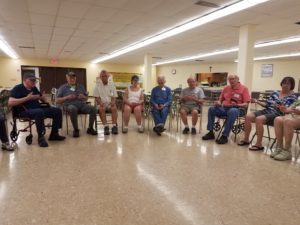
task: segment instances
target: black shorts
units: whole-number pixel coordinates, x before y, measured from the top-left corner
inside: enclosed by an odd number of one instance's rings
[[[271,113],[265,109],[262,110],[254,112],[255,117],[262,116],[263,114],[266,118],[266,122],[265,124],[273,126],[274,124],[274,119],[279,116],[281,115],[277,114]]]

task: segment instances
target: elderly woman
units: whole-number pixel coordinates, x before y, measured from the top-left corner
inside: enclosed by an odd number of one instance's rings
[[[141,123],[143,121],[141,121],[144,99],[144,95],[143,90],[138,86],[139,77],[135,75],[131,77],[131,85],[127,88],[126,88],[124,96],[124,109],[123,107],[124,112],[123,116],[124,126],[122,132],[127,134],[128,130],[128,125],[130,117],[130,113],[134,113],[138,127],[138,131],[143,134],[144,130],[144,129]]]
[[[281,91],[276,91],[272,93],[266,102],[263,102],[256,99],[252,99],[251,101],[258,104],[263,107],[265,107],[265,109],[254,112],[248,113],[245,120],[245,136],[243,140],[237,144],[241,146],[249,145],[249,137],[251,130],[251,122],[255,122],[256,126],[256,130],[257,138],[256,143],[248,149],[252,151],[257,151],[264,150],[264,147],[262,145],[262,140],[264,131],[263,124],[273,125],[275,118],[284,114],[280,109],[280,106],[284,106],[288,107],[295,102],[297,98],[293,91],[295,85],[295,81],[293,77],[284,77],[280,83],[281,87]]]
[[[294,131],[296,129],[300,129],[300,98],[298,98],[298,99],[291,107],[287,108],[285,106],[281,106],[280,108],[284,113],[291,114],[286,116],[281,117],[277,117],[274,122],[275,132],[276,137],[277,141],[277,145],[275,150],[270,156],[270,157],[280,161],[290,160],[292,158],[291,147]],[[285,140],[285,144],[283,144],[283,137]]]

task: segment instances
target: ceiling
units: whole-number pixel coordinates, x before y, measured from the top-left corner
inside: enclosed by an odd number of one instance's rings
[[[0,37],[8,43],[21,58],[49,58],[89,61],[117,50],[136,42],[192,19],[217,10],[213,8],[195,5],[198,0],[0,0]],[[252,24],[256,25],[256,40],[261,42],[295,36],[300,36],[300,25],[294,24],[300,21],[300,0],[271,0],[270,1],[199,27],[126,54],[106,61],[112,63],[137,64],[143,64],[145,54],[150,54],[154,57],[158,57],[162,59],[153,59],[154,62],[204,53],[238,46],[239,27],[243,25]],[[255,49],[255,56],[261,56],[300,51],[300,42],[292,44],[281,45]],[[200,59],[211,62],[232,61],[237,58],[237,52]],[[206,0],[222,7],[238,0]],[[0,51],[0,56],[7,56]]]

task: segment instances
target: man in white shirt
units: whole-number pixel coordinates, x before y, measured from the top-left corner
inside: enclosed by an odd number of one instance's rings
[[[110,135],[109,126],[107,123],[106,114],[106,112],[111,112],[112,116],[112,120],[113,126],[111,130],[112,134],[118,134],[117,119],[118,114],[117,113],[116,99],[117,95],[116,89],[113,85],[108,82],[109,75],[107,71],[106,70],[102,70],[99,75],[100,78],[98,83],[97,83],[93,94],[95,98],[96,96],[96,100],[99,110],[100,118],[104,126],[104,134],[106,135]]]

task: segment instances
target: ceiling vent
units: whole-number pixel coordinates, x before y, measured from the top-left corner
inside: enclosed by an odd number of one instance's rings
[[[198,5],[206,7],[214,8],[218,8],[221,7],[217,4],[211,2],[200,0],[196,2],[195,5]]]
[[[294,24],[300,25],[300,21],[299,21]]]
[[[196,59],[195,61],[197,62],[201,62],[205,60]]]
[[[19,46],[19,48],[24,49],[35,49],[35,47],[33,46]]]
[[[152,57],[152,59],[158,59],[159,60],[163,58],[161,57],[154,57],[156,56]]]

